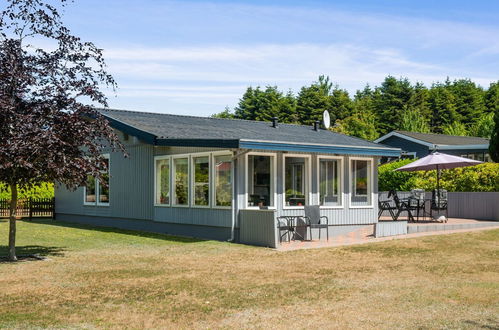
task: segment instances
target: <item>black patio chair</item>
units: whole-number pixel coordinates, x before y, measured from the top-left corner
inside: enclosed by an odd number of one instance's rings
[[[415,207],[410,205],[409,201],[404,201],[400,199],[395,191],[390,192],[393,196],[394,201],[397,208],[397,212],[394,220],[398,220],[399,217],[402,212],[407,212],[408,214],[408,220],[414,222],[414,218],[412,212],[416,210],[416,208]]]
[[[288,241],[291,241],[291,237],[292,233],[294,236],[294,228],[290,218],[286,216],[281,216],[277,217],[277,227],[279,236],[279,240],[281,244],[282,243],[282,239],[287,235],[288,237]]]
[[[378,200],[378,208],[379,206],[378,215],[378,221],[384,211],[388,211],[390,214],[392,218],[392,220],[396,220],[394,211],[398,210],[393,199],[391,201],[390,199],[392,196],[393,191],[390,191],[388,195],[388,199],[384,200]]]
[[[327,240],[329,240],[329,221],[327,216],[320,216],[320,205],[309,205],[304,207],[305,212],[305,216],[304,218],[308,221],[308,225],[310,229],[310,240],[312,240],[312,229],[316,228],[319,229],[319,241],[321,238],[321,232],[325,227],[327,236]]]
[[[430,215],[433,219],[433,211],[445,211],[445,215],[446,219],[445,222],[447,222],[448,216],[448,195],[447,190],[443,189],[438,189],[440,190],[435,189],[432,193],[432,197],[430,209]]]
[[[423,189],[413,189],[412,191],[411,189],[411,194],[408,200],[411,209],[415,209],[417,213],[416,217],[419,222],[419,220],[420,211],[421,211],[423,216],[423,220],[425,217],[426,212],[425,199],[425,190]]]

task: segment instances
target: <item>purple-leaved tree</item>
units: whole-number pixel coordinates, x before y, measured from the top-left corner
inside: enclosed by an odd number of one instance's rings
[[[7,0],[0,17],[0,180],[10,188],[11,194],[9,229],[9,260],[17,260],[15,249],[17,192],[48,181],[57,182],[73,189],[86,183],[87,174],[99,178],[107,165],[102,157],[103,148],[110,147],[124,151],[116,135],[106,120],[95,110],[95,106],[107,106],[107,99],[100,86],[115,89],[115,80],[107,73],[102,51],[90,42],[85,42],[74,36],[61,20],[60,11],[66,4],[66,0],[56,0],[55,5],[39,0]]]

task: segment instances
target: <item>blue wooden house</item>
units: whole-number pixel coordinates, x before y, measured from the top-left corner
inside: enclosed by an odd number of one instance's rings
[[[333,236],[335,231],[345,233],[360,227],[377,223],[377,165],[380,157],[396,157],[401,153],[399,149],[336,133],[320,128],[318,122],[313,126],[282,124],[276,121],[268,122],[223,119],[104,109],[102,113],[116,130],[129,155],[127,159],[120,153],[107,153],[109,173],[104,178],[109,184],[104,185],[93,177],[88,178],[87,186],[71,192],[60,186],[56,190],[56,211],[58,219],[65,221],[113,227],[273,246],[277,244],[276,217],[283,215],[302,215],[305,205],[320,205],[320,213],[329,217]]]
[[[422,158],[434,151],[440,151],[445,153],[482,161],[491,161],[488,152],[489,144],[489,140],[481,137],[459,136],[454,136],[441,134],[423,133],[403,131],[393,131],[373,141],[379,143],[396,148],[402,148],[402,155],[414,158]]]

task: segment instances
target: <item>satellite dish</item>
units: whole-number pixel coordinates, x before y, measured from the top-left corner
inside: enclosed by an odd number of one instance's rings
[[[323,113],[323,123],[326,129],[329,129],[330,127],[330,116],[328,111],[326,109]]]

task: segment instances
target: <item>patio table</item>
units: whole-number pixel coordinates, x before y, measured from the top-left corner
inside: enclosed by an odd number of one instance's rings
[[[305,240],[305,238],[303,234],[296,230],[300,228],[305,228],[305,234],[306,232],[306,228],[310,226],[306,222],[306,221],[303,216],[297,215],[295,216],[279,216],[277,219],[278,221],[283,220],[286,222],[285,230],[287,230],[287,233],[291,235],[289,239],[290,240],[296,240],[296,236],[297,237],[301,238],[301,240]],[[304,223],[305,224],[298,224],[298,222],[301,218]],[[281,239],[286,233],[284,235],[280,235]]]

